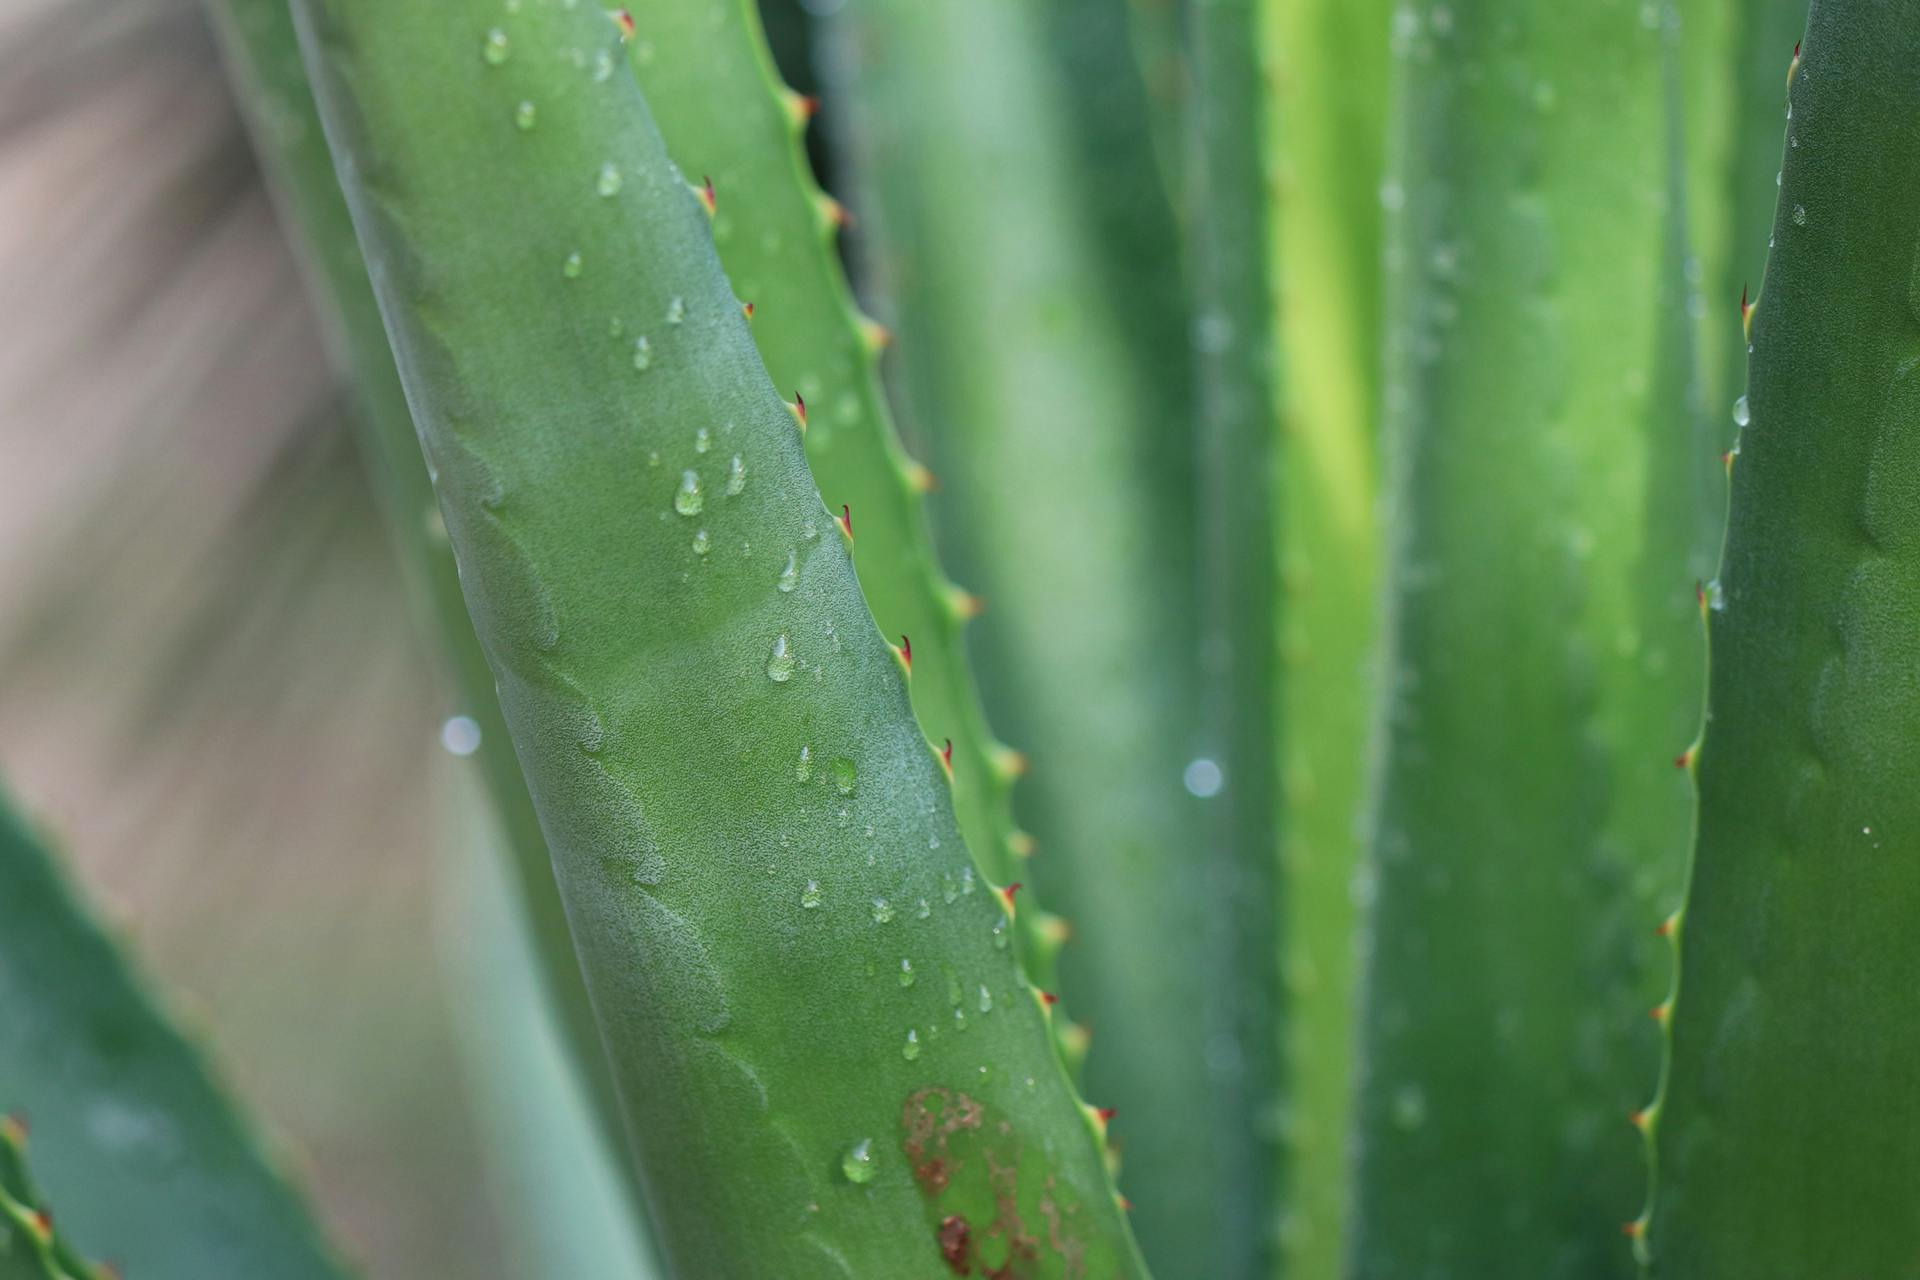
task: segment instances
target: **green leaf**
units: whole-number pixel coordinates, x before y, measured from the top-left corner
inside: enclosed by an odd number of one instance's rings
[[[62,1241],[80,1240],[89,1256],[111,1259],[142,1280],[204,1280],[210,1276],[271,1276],[297,1280],[334,1280],[341,1275],[300,1200],[261,1151],[253,1134],[208,1072],[200,1053],[158,1010],[125,959],[90,919],[46,849],[20,821],[0,804],[0,1009],[0,1110],[25,1117],[32,1131],[37,1196],[27,1197],[14,1132],[0,1161],[0,1187],[28,1210],[51,1210],[58,1232],[52,1257],[69,1276],[90,1276]],[[11,1211],[17,1247],[24,1229]]]
[[[1676,893],[1688,826],[1685,777],[1670,764],[1697,722],[1700,656],[1690,563],[1697,553],[1700,458],[1682,297],[1666,9],[1659,5],[1566,6],[1554,0],[1480,0],[1395,14],[1393,40],[1400,63],[1392,169],[1382,192],[1389,223],[1388,490],[1393,504],[1381,762],[1373,822],[1352,1276],[1366,1279],[1421,1274],[1599,1277],[1629,1274],[1632,1257],[1619,1229],[1641,1197],[1645,1169],[1628,1116],[1644,1101],[1659,1051],[1649,1018],[1667,966],[1653,927]]]
[[[1650,1114],[1657,1160],[1648,1243],[1652,1274],[1674,1278],[1909,1275],[1920,1252],[1920,1217],[1910,1193],[1920,1178],[1911,1072],[1920,1008],[1915,959],[1920,807],[1914,788],[1920,709],[1914,678],[1920,579],[1916,579],[1920,326],[1914,211],[1920,198],[1920,89],[1911,72],[1920,51],[1920,15],[1911,6],[1825,0],[1813,7],[1797,74],[1765,292],[1753,319],[1748,424],[1741,433],[1716,609],[1711,612],[1710,712],[1697,763],[1699,826],[1679,943],[1679,974],[1663,1098]]]
[[[1389,5],[1383,0],[1309,0],[1264,6],[1260,39],[1271,68],[1265,122],[1277,193],[1267,203],[1268,233],[1279,263],[1274,279],[1285,402],[1279,449],[1279,595],[1282,906],[1287,1102],[1280,1232],[1281,1275],[1329,1280],[1341,1275],[1358,1002],[1353,883],[1363,846],[1360,825],[1373,706],[1379,575],[1377,434],[1380,411],[1381,186],[1386,128]]]
[[[939,758],[912,718],[903,671],[861,600],[848,539],[816,496],[793,419],[769,381],[714,253],[700,198],[671,165],[634,81],[599,69],[619,52],[616,24],[591,9],[462,1],[427,10],[375,0],[302,0],[308,63],[438,489],[466,594],[538,807],[670,1263],[683,1274],[940,1277],[1002,1265],[1017,1251],[1035,1275],[1143,1275],[1105,1170],[1100,1133],[1057,1065],[1042,1006],[1005,946],[1006,910],[966,857]],[[778,587],[791,553],[794,590]]]

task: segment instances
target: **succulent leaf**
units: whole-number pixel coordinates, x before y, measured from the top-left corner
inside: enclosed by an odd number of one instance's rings
[[[1667,764],[1697,721],[1700,660],[1689,567],[1701,538],[1687,330],[1676,275],[1680,252],[1665,7],[1490,0],[1395,13],[1393,38],[1400,63],[1392,170],[1381,190],[1389,225],[1388,489],[1397,517],[1390,557],[1380,770],[1372,822],[1362,1075],[1358,1107],[1353,1276],[1371,1278],[1431,1272],[1596,1277],[1630,1273],[1631,1255],[1617,1227],[1637,1202],[1644,1175],[1630,1124],[1657,1058],[1657,1028],[1645,1017],[1666,965],[1651,928],[1677,889],[1687,829],[1685,776]]]
[[[1656,1164],[1646,1246],[1650,1274],[1699,1280],[1738,1276],[1895,1276],[1911,1272],[1920,1234],[1910,1191],[1920,1177],[1920,1149],[1912,1142],[1911,1035],[1920,1015],[1912,952],[1920,886],[1907,859],[1915,854],[1916,632],[1915,440],[1920,333],[1913,212],[1920,194],[1920,90],[1909,72],[1920,51],[1920,15],[1908,6],[1826,0],[1813,6],[1791,91],[1792,113],[1763,301],[1752,318],[1752,353],[1720,580],[1707,613],[1712,657],[1705,736],[1691,758],[1699,795],[1698,827],[1684,912],[1675,920],[1679,965],[1664,1091],[1647,1115]]]
[[[43,843],[0,803],[0,1010],[0,1157],[0,1275],[42,1276],[94,1280],[111,1272],[82,1261],[68,1243],[69,1231],[92,1255],[119,1260],[143,1280],[204,1280],[207,1276],[269,1275],[296,1280],[334,1280],[341,1275],[299,1198],[262,1152],[252,1132],[206,1069],[200,1051],[158,1011],[134,971],[88,915]],[[24,1155],[29,1125],[34,1149],[34,1179],[28,1180]]]
[[[913,718],[901,666],[861,599],[850,550],[809,476],[795,420],[768,378],[710,239],[726,194],[674,169],[634,79],[599,71],[629,33],[590,8],[461,2],[424,9],[372,0],[301,0],[302,42],[461,566],[462,583],[535,798],[670,1265],[687,1274],[940,1277],[1001,1267],[1036,1276],[1142,1275],[1095,1129],[1083,1115],[1004,934],[1006,910],[967,857],[939,761]],[[519,103],[535,103],[537,124],[518,127]]]

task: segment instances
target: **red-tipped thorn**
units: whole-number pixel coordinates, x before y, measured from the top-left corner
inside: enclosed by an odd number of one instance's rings
[[[1656,926],[1655,933],[1657,937],[1665,938],[1672,937],[1675,921],[1673,915],[1665,918]]]
[[[1622,1234],[1636,1241],[1644,1237],[1646,1228],[1643,1220],[1637,1219],[1622,1224]]]
[[[893,335],[890,329],[869,317],[862,317],[858,323],[863,342],[870,351],[877,352],[882,351],[892,344]]]
[[[1007,909],[1010,913],[1014,910],[1016,894],[1024,887],[1022,882],[1015,881],[999,890]]]
[[[941,753],[943,765],[950,779],[953,771],[952,761],[953,745],[951,738],[947,738],[944,743]]]
[[[1036,841],[1030,833],[1023,831],[1015,831],[1008,839],[1009,848],[1017,856],[1023,859],[1031,858],[1036,850]]]
[[[623,7],[613,11],[608,15],[617,27],[622,43],[630,41],[636,33],[636,23],[628,9]]]
[[[1740,305],[1740,315],[1744,325],[1747,320],[1752,309],[1752,304],[1750,300],[1750,286],[1744,283]]]
[[[1134,1203],[1125,1195],[1116,1193],[1116,1200],[1120,1207],[1124,1212],[1131,1213],[1134,1209]]]
[[[702,185],[699,191],[699,198],[709,217],[714,216],[717,212],[717,195],[711,178],[703,176]]]
[[[744,316],[750,323],[754,316],[755,308],[753,303],[749,301],[744,303],[742,307]]]
[[[1704,584],[1696,579],[1696,601],[1697,605],[1704,613],[1707,607],[1707,595]]]
[[[1695,747],[1690,745],[1686,750],[1674,758],[1674,766],[1681,770],[1689,769],[1693,764],[1695,757]]]
[[[1643,1132],[1647,1129],[1650,1122],[1650,1116],[1648,1110],[1640,1109],[1631,1113],[1628,1118],[1630,1124],[1635,1128]]]
[[[854,537],[849,504],[843,504],[842,514],[837,521],[844,535],[850,540]]]
[[[1110,1107],[1095,1108],[1095,1114],[1103,1126],[1109,1124],[1117,1115],[1117,1109]]]
[[[802,95],[797,98],[795,106],[796,113],[802,121],[809,120],[818,112],[820,101],[818,97],[811,95]]]
[[[53,1217],[49,1210],[37,1209],[31,1213],[29,1220],[32,1228],[40,1238],[43,1243],[51,1239],[53,1231]]]
[[[1041,990],[1039,996],[1044,1006],[1051,1008],[1058,1004],[1059,996],[1049,991]]]
[[[29,1133],[29,1124],[26,1114],[22,1112],[13,1112],[0,1117],[0,1137],[13,1145],[22,1146],[26,1144]]]
[[[1671,1014],[1671,1003],[1664,1002],[1649,1009],[1649,1016],[1655,1021],[1663,1026],[1669,1021]]]
[[[938,488],[937,478],[928,468],[917,462],[907,462],[906,467],[906,475],[909,486],[913,492],[923,495],[933,492]]]
[[[794,411],[804,432],[807,422],[807,411],[803,395],[796,390],[794,402]]]
[[[903,633],[901,637],[901,644],[899,648],[902,663],[910,674],[912,665],[912,650],[909,636]]]
[[[853,218],[849,210],[833,197],[823,194],[821,198],[823,211],[828,223],[841,230],[849,229],[853,224]]]

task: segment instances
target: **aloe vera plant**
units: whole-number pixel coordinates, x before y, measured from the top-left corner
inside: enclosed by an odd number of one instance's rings
[[[1765,290],[1751,325],[1753,348],[1725,554],[1711,612],[1710,714],[1697,759],[1699,827],[1686,905],[1676,924],[1679,972],[1665,1087],[1649,1118],[1657,1160],[1647,1249],[1653,1275],[1903,1274],[1914,1265],[1913,1166],[1902,1031],[1913,1023],[1908,957],[1913,890],[1900,856],[1910,845],[1911,637],[1902,620],[1913,599],[1910,569],[1914,339],[1920,319],[1913,297],[1915,165],[1908,145],[1920,108],[1905,68],[1920,49],[1920,19],[1900,6],[1815,3],[1790,87],[1792,111]]]
[[[941,760],[909,714],[905,664],[871,624],[852,572],[850,521],[835,522],[815,495],[792,414],[773,391],[713,250],[700,196],[671,165],[634,82],[572,64],[617,49],[622,32],[597,12],[533,7],[504,27],[479,3],[429,16],[362,2],[301,5],[308,58],[462,570],[462,580],[532,787],[669,1259],[696,1274],[944,1274],[1045,1252],[1047,1272],[1134,1273],[1133,1247],[1103,1165],[1100,1119],[1074,1097],[1046,1036],[1046,1009],[1003,944],[1014,895],[980,883],[958,835]],[[411,88],[425,74],[440,90],[430,103]]]
[[[1919,1256],[1904,1096],[1907,706],[1907,394],[1912,369],[1917,19],[1874,0],[1820,0],[1793,61],[1794,3],[1246,0],[849,0],[811,23],[825,104],[783,87],[752,0],[613,7],[586,0],[220,0],[211,6],[260,151],[366,412],[366,446],[486,784],[450,788],[439,904],[503,1273],[707,1277],[1273,1278],[1902,1276]],[[1,827],[0,1104],[35,1121],[0,1125],[0,1275],[95,1275],[338,1275],[304,1210],[23,831]],[[807,166],[815,108],[829,120],[851,214]],[[1739,404],[1729,522],[1726,405]],[[142,1162],[163,1120],[171,1163]]]

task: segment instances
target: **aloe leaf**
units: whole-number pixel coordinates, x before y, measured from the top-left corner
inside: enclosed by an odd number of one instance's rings
[[[494,692],[493,680],[462,601],[457,572],[374,295],[333,166],[285,0],[208,0],[229,73],[287,228],[308,270],[310,290],[357,396],[359,437],[399,562],[410,584],[424,631],[434,639],[463,710],[448,730],[453,750],[475,754],[503,831],[502,851],[511,857],[536,951],[543,988],[558,1010],[571,1058],[589,1090],[610,1150],[620,1150],[623,1127],[598,1029],[589,1006],[543,836]]]
[[[1657,1030],[1645,1014],[1665,965],[1651,927],[1678,884],[1688,822],[1684,777],[1668,763],[1697,712],[1698,633],[1684,606],[1697,533],[1689,362],[1673,278],[1679,243],[1665,7],[1485,1],[1394,15],[1399,84],[1388,184],[1389,351],[1386,399],[1392,511],[1382,750],[1373,821],[1352,1275],[1509,1274],[1562,1277],[1627,1275],[1633,1264],[1618,1226],[1639,1199],[1645,1173],[1628,1120],[1657,1064]]]
[[[1379,566],[1377,426],[1380,412],[1381,188],[1386,127],[1389,4],[1384,0],[1263,3],[1259,40],[1272,67],[1265,117],[1274,191],[1268,202],[1268,234],[1280,264],[1274,279],[1283,400],[1279,474],[1281,842],[1287,1096],[1279,1274],[1330,1279],[1344,1274],[1343,1233],[1357,1006],[1353,937],[1358,921],[1352,888],[1363,845],[1360,826],[1371,723]]]
[[[1920,709],[1912,695],[1916,460],[1913,448],[1920,327],[1912,214],[1920,187],[1920,90],[1909,73],[1920,48],[1920,15],[1907,7],[1828,0],[1813,5],[1791,94],[1792,114],[1764,296],[1752,320],[1748,426],[1741,432],[1724,558],[1709,625],[1712,663],[1705,734],[1694,762],[1699,794],[1698,829],[1684,915],[1677,923],[1679,970],[1663,1099],[1648,1113],[1657,1158],[1648,1243],[1652,1274],[1681,1277],[1908,1274],[1920,1243],[1920,1222],[1909,1194],[1920,1174],[1912,1140],[1909,1031],[1920,1019],[1911,958],[1920,886],[1903,860],[1914,848],[1913,754]]]
[[[881,631],[910,651],[912,706],[930,740],[950,747],[954,802],[964,838],[983,872],[997,883],[1022,882],[1027,837],[1013,826],[1010,797],[1019,759],[988,730],[964,652],[962,629],[980,605],[941,573],[927,523],[924,499],[934,475],[906,453],[895,431],[877,366],[891,335],[855,305],[835,244],[846,216],[813,179],[800,143],[814,106],[779,83],[753,0],[700,0],[646,11],[638,19],[629,54],[669,150],[682,171],[713,185],[715,246],[737,294],[753,302],[752,336],[776,384],[806,406],[805,446],[812,473],[829,510],[850,509],[860,536],[859,581]],[[1058,934],[1028,895],[1017,923],[1031,980],[1050,988]],[[793,767],[825,774],[827,763],[810,754]]]
[[[207,1276],[269,1275],[296,1280],[330,1280],[341,1275],[301,1201],[272,1165],[191,1044],[156,1008],[128,963],[87,914],[45,847],[18,818],[0,807],[0,1010],[0,1109],[31,1124],[37,1200],[26,1203],[18,1154],[23,1135],[8,1125],[0,1168],[6,1199],[32,1213],[50,1210],[58,1235],[43,1238],[8,1209],[15,1241],[74,1277],[92,1276],[62,1240],[77,1239],[90,1257],[114,1259],[143,1280],[204,1280]]]
[[[1019,1262],[1036,1275],[1143,1275],[1105,1169],[1100,1120],[1077,1100],[1051,1048],[1044,1007],[1003,945],[1009,901],[981,881],[960,838],[940,759],[912,718],[903,668],[861,600],[848,536],[817,498],[793,417],[769,381],[715,254],[700,197],[672,166],[633,79],[599,72],[599,53],[618,55],[619,26],[592,9],[466,1],[425,11],[375,0],[302,0],[306,55],[460,564],[463,585],[538,807],[668,1260],[682,1274],[939,1277]],[[804,778],[795,768],[802,746],[820,763]],[[778,588],[790,552],[794,589]]]
[[[1192,6],[1189,25],[1193,91],[1188,174],[1193,195],[1191,253],[1195,281],[1201,579],[1202,759],[1212,775],[1198,790],[1207,800],[1208,873],[1223,889],[1214,1034],[1234,1047],[1228,1062],[1209,1062],[1216,1127],[1247,1139],[1222,1144],[1213,1222],[1199,1225],[1222,1239],[1209,1275],[1262,1276],[1273,1274],[1281,1157],[1278,1150],[1282,1049],[1277,822],[1279,657],[1272,632],[1278,603],[1275,479],[1279,395],[1267,220],[1266,80],[1257,4],[1250,0],[1212,0]]]
[[[1060,98],[1077,91],[1045,48],[1051,7],[930,0],[852,0],[834,20],[832,65],[841,77],[863,243],[900,338],[895,370],[905,412],[934,448],[936,532],[957,576],[991,603],[968,637],[996,722],[1036,763],[1014,800],[1040,847],[1031,868],[1049,904],[1073,922],[1074,940],[1060,955],[1062,983],[1096,1035],[1083,1069],[1089,1097],[1117,1108],[1126,1186],[1144,1248],[1180,1274],[1224,1274],[1215,1264],[1237,1247],[1220,1222],[1239,1194],[1227,1185],[1230,1148],[1252,1143],[1263,1117],[1235,1111],[1229,1128],[1215,1121],[1227,1107],[1208,1058],[1227,1071],[1240,1048],[1224,1009],[1233,982],[1218,944],[1228,902],[1194,854],[1196,807],[1180,780],[1196,749],[1193,494],[1185,308],[1113,303],[1091,204],[1140,198],[1158,187],[1144,124],[1135,132],[1135,160],[1147,176],[1118,196],[1085,178],[1083,142]],[[1165,326],[1156,345],[1137,344],[1143,315]]]

